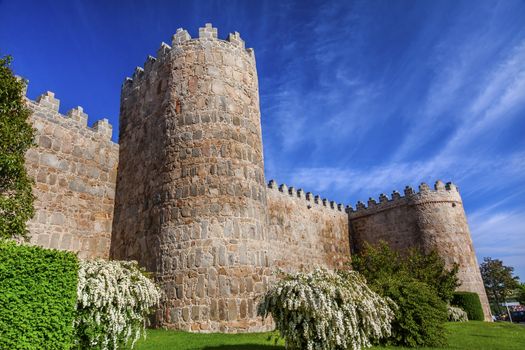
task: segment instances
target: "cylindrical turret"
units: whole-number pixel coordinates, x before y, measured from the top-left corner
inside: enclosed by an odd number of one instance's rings
[[[419,196],[414,197],[413,204],[417,228],[420,234],[422,248],[426,251],[436,250],[449,266],[456,262],[459,266],[458,278],[461,283],[457,290],[463,291],[476,292],[479,296],[483,307],[486,321],[491,321],[491,315],[490,308],[481,276],[460,194],[454,184],[450,183],[446,185],[439,180],[435,185],[435,191],[431,191],[428,187],[421,186]]]
[[[196,331],[246,331],[267,329],[256,316],[256,297],[265,290],[270,272],[267,254],[268,248],[265,232],[266,200],[257,75],[253,50],[246,48],[238,33],[230,34],[227,41],[217,39],[217,29],[208,24],[199,30],[199,39],[192,39],[185,30],[179,29],[173,38],[173,48],[163,43],[156,58],[149,57],[143,70],[138,68],[133,78],[126,81],[122,90],[120,124],[120,158],[111,252],[115,259],[134,259],[154,273],[164,292],[164,299],[156,316],[157,325]]]
[[[385,194],[381,195],[379,203],[371,198],[368,202],[368,208],[360,201],[356,210],[349,209],[350,236],[353,252],[360,252],[364,247],[365,243],[376,244],[384,240],[394,249],[400,251],[413,247],[418,247],[427,252],[434,250],[444,259],[449,268],[454,263],[459,264],[458,278],[461,285],[458,290],[478,293],[481,301],[486,320],[491,321],[490,308],[477,262],[460,194],[454,184],[437,181],[432,191],[426,183],[421,184],[418,192],[407,186],[402,197],[400,192],[394,191],[390,200]]]

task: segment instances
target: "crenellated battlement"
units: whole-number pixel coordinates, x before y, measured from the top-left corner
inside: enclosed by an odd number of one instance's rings
[[[357,201],[355,209],[350,206],[346,209],[351,218],[357,217],[363,215],[368,215],[396,207],[402,205],[414,205],[429,202],[456,202],[461,203],[461,198],[457,187],[452,182],[445,183],[440,180],[435,182],[433,189],[426,183],[421,183],[416,192],[411,186],[406,186],[402,196],[399,191],[394,190],[390,197],[383,193],[379,195],[379,202],[374,198],[370,197],[366,204],[361,201]]]
[[[289,187],[285,184],[277,185],[277,182],[274,180],[270,180],[267,186],[268,188],[279,192],[287,195],[293,198],[303,199],[306,204],[310,206],[314,204],[320,207],[324,207],[335,210],[343,212],[344,210],[344,204],[336,203],[335,201],[331,201],[318,195],[314,195],[310,192],[305,193],[303,189],[298,189],[296,190],[293,186]]]
[[[54,93],[50,91],[47,91],[42,94],[34,101],[26,97],[28,107],[32,110],[34,115],[45,118],[51,121],[66,124],[68,128],[75,127],[81,131],[85,130],[93,133],[102,139],[111,140],[112,134],[112,126],[106,118],[95,121],[92,127],[88,127],[88,114],[86,114],[81,106],[78,106],[70,110],[64,115],[59,112],[60,100],[56,98]]]
[[[245,48],[245,42],[238,32],[229,33],[226,39],[220,39],[218,35],[218,29],[210,23],[206,23],[204,27],[200,27],[198,33],[198,38],[192,38],[188,31],[182,28],[178,28],[176,32],[172,37],[172,46],[162,42],[158,50],[156,57],[149,55],[144,64],[144,68],[140,67],[136,67],[132,77],[126,77],[123,83],[123,92],[126,93],[135,87],[140,86],[145,77],[151,72],[155,71],[155,65],[174,55],[179,53],[186,48],[198,43],[207,44],[214,41],[221,45],[231,45],[244,51],[254,59],[254,50],[251,48]]]
[[[79,258],[107,258],[109,250],[118,159],[119,145],[111,141],[112,127],[107,119],[102,119],[95,122],[92,127],[88,127],[88,115],[81,106],[73,108],[64,114],[60,114],[60,101],[52,91],[46,91],[34,100],[25,97],[25,102],[31,113],[28,119],[35,131],[34,140],[35,145],[26,152],[26,168],[33,181],[35,215],[28,223],[32,243],[52,248],[69,250],[78,253]]]

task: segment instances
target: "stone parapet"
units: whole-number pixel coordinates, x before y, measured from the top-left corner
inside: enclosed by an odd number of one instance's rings
[[[344,210],[343,205],[324,199],[309,192],[305,193],[301,188],[297,190],[284,184],[277,186],[276,181],[272,180],[268,183],[267,197],[268,215],[268,237],[272,248],[270,254],[272,265],[286,271],[308,271],[316,267],[322,267],[332,269],[345,268],[345,264],[350,258],[350,248],[348,230],[348,217]]]
[[[207,46],[213,45],[221,47],[231,52],[231,55],[223,58],[226,64],[242,65],[242,61],[239,58],[239,53],[244,52],[255,62],[255,56],[253,48],[245,48],[245,43],[238,32],[229,33],[225,40],[219,38],[217,28],[214,28],[210,23],[206,23],[205,26],[199,29],[199,37],[193,39],[187,30],[179,28],[173,36],[171,46],[162,42],[157,52],[157,57],[148,56],[144,64],[144,68],[137,66],[132,76],[125,78],[122,87],[122,97],[125,98],[134,89],[144,89],[144,82],[148,79],[155,79],[158,75],[158,68],[167,60],[173,60],[175,56],[185,51],[202,45]],[[203,57],[202,63],[209,61],[210,57]],[[212,68],[210,73],[213,75],[217,71]],[[204,70],[202,73],[207,74]]]
[[[293,187],[289,187],[285,184],[278,185],[274,180],[270,180],[267,185],[268,189],[276,190],[293,198],[298,198],[303,200],[305,204],[311,208],[313,205],[326,208],[327,209],[336,210],[342,212],[346,211],[344,205],[321,197],[321,196],[312,194],[311,192],[306,192],[302,189],[297,189],[297,190]]]
[[[454,184],[450,182],[446,184],[439,180],[435,183],[433,191],[426,183],[422,183],[419,187],[419,191],[414,191],[412,187],[408,186],[405,187],[403,196],[396,190],[393,191],[390,198],[385,194],[380,194],[378,201],[371,197],[368,200],[366,204],[361,201],[357,201],[355,210],[352,206],[347,206],[346,211],[348,212],[350,220],[361,217],[376,214],[380,212],[390,210],[400,206],[414,205],[421,204],[428,202],[448,202],[461,204],[462,202],[458,189]]]
[[[106,118],[94,122],[93,127],[88,127],[88,116],[80,105],[70,110],[64,115],[59,113],[60,100],[56,98],[53,92],[47,91],[38,97],[35,101],[28,99],[26,101],[33,114],[41,119],[45,119],[51,122],[59,124],[70,130],[74,131],[85,137],[95,138],[101,140],[111,141],[112,133],[112,126]]]
[[[30,119],[36,133],[35,141],[36,147],[29,149],[26,155],[26,167],[29,174],[34,180],[33,192],[35,196],[35,217],[27,223],[32,243],[51,248],[69,250],[77,253],[82,258],[108,258],[112,223],[118,155],[118,145],[111,141],[112,128],[107,119],[96,121],[92,129],[87,126],[88,117],[81,107],[74,108],[65,115],[59,113],[60,102],[52,92],[46,92],[34,101],[27,99],[26,103],[32,112]]]

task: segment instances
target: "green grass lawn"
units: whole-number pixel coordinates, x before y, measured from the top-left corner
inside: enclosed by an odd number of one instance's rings
[[[136,350],[162,350],[166,349],[183,350],[260,350],[285,349],[282,342],[275,346],[273,340],[267,340],[272,333],[238,334],[199,334],[161,330],[148,330],[148,339],[139,341]],[[501,350],[525,350],[525,326],[505,323],[489,323],[472,321],[467,323],[449,323],[447,325],[449,346],[440,350],[452,349]],[[378,347],[372,349],[404,349],[402,348],[390,347],[384,348]]]

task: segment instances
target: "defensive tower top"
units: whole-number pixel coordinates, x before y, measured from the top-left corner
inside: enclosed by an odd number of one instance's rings
[[[204,27],[199,27],[199,34],[198,38],[192,38],[188,31],[182,28],[178,28],[172,37],[171,46],[162,41],[155,57],[148,55],[144,64],[144,68],[140,66],[136,67],[132,77],[126,77],[123,84],[123,92],[130,90],[139,85],[146,74],[153,70],[156,62],[163,61],[167,58],[180,52],[185,46],[197,43],[201,43],[204,45],[209,42],[215,42],[221,45],[231,45],[244,51],[254,59],[254,50],[251,48],[246,49],[244,41],[238,32],[229,33],[225,40],[219,39],[218,33],[218,29],[210,23],[206,23]]]
[[[358,201],[355,209],[350,206],[346,207],[351,219],[365,215],[370,215],[402,205],[413,204],[417,204],[429,202],[449,202],[462,203],[458,188],[451,182],[445,183],[440,180],[435,182],[433,190],[426,182],[419,185],[419,191],[415,191],[412,187],[406,186],[404,190],[404,196],[397,191],[393,191],[390,199],[383,192],[379,197],[379,202],[370,196],[366,204],[362,201]]]

